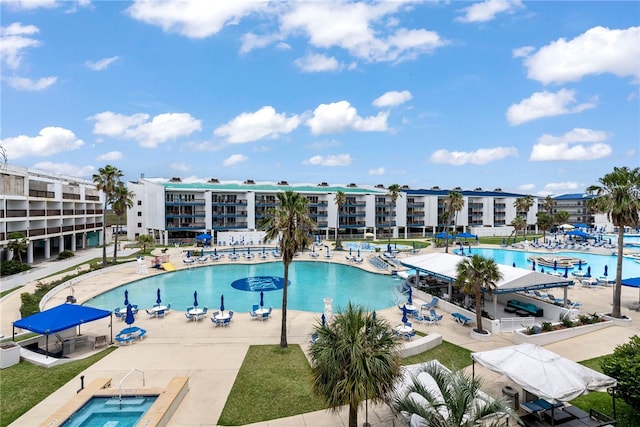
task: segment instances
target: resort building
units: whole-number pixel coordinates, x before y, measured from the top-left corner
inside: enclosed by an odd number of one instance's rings
[[[567,211],[570,215],[568,221],[569,224],[583,223],[588,225],[599,231],[606,232],[614,232],[614,227],[605,214],[594,213],[588,206],[588,201],[594,197],[593,195],[578,193],[572,194],[564,194],[553,197],[555,204],[553,213],[560,211]]]
[[[134,194],[134,203],[127,215],[128,238],[133,239],[142,234],[150,234],[161,244],[170,244],[193,240],[198,234],[209,233],[215,244],[219,232],[257,230],[270,209],[276,206],[276,194],[288,190],[300,193],[308,198],[309,214],[316,223],[314,234],[327,239],[335,239],[336,227],[342,238],[428,237],[444,229],[471,232],[478,235],[508,236],[514,230],[508,225],[517,214],[513,202],[523,194],[507,193],[500,190],[486,191],[479,189],[468,191],[455,189],[463,194],[465,205],[446,228],[446,207],[444,201],[450,191],[436,188],[428,190],[413,190],[405,186],[394,204],[385,186],[333,185],[327,183],[291,185],[285,181],[274,183],[256,183],[251,180],[241,182],[223,182],[213,179],[207,182],[187,183],[178,178],[167,180],[141,178],[126,185]],[[535,230],[537,201],[526,215],[528,227]],[[338,190],[345,193],[345,203],[339,207],[335,201]]]
[[[29,240],[25,261],[31,263],[35,260],[52,258],[64,250],[74,250],[100,245],[103,216],[104,195],[89,181],[5,164],[0,170],[0,262],[12,259],[13,254],[7,247],[13,233],[20,233]]]

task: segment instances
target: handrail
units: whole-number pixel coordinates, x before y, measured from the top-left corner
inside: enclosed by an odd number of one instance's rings
[[[121,403],[122,397],[122,391],[121,393],[122,388],[122,384],[125,379],[131,374],[135,371],[142,373],[143,387],[145,387],[145,379],[144,372],[138,369],[134,368],[133,368],[120,380],[119,385],[119,399]]]

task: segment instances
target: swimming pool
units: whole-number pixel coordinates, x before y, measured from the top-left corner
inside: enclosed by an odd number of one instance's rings
[[[129,301],[143,308],[152,306],[156,303],[157,289],[160,289],[162,304],[171,303],[173,309],[182,310],[193,305],[194,300],[193,293],[197,290],[199,307],[207,306],[213,309],[219,306],[223,294],[225,308],[237,311],[249,311],[252,305],[258,303],[260,290],[264,290],[264,305],[281,308],[282,290],[268,287],[256,288],[252,291],[235,288],[230,284],[240,282],[245,278],[283,277],[283,265],[279,260],[274,262],[255,264],[226,264],[205,266],[163,274],[135,281],[106,292],[86,302],[85,305],[110,310],[123,305],[124,290],[128,290]],[[349,301],[362,306],[368,310],[379,310],[395,305],[399,300],[400,295],[397,290],[400,284],[398,279],[392,276],[372,273],[351,266],[334,263],[307,261],[295,261],[289,266],[288,309],[321,313],[324,309],[324,298],[332,298],[334,311],[346,306]]]
[[[373,244],[369,242],[365,241],[363,242],[347,241],[342,243],[343,247],[348,250],[359,250],[367,252],[372,252],[378,249],[381,251],[387,251],[388,244]],[[408,250],[412,249],[412,246],[404,245],[400,244],[400,245],[393,243],[391,246],[393,250]]]
[[[156,400],[158,396],[124,396],[120,399],[119,397],[93,397],[67,420],[61,425],[65,427],[104,426],[134,427],[137,423]]]
[[[479,254],[483,256],[492,258],[499,264],[512,266],[514,262],[516,267],[525,268],[532,268],[532,264],[527,258],[531,256],[540,256],[555,257],[568,256],[583,259],[586,263],[582,265],[582,270],[586,272],[587,268],[591,268],[591,276],[596,277],[603,276],[606,265],[608,272],[608,277],[615,278],[617,257],[609,255],[602,255],[590,253],[583,251],[539,252],[529,251],[519,251],[506,249],[478,248],[473,247],[471,250],[466,249],[464,254]],[[629,257],[623,257],[623,278],[634,277],[640,277],[640,263]],[[537,266],[536,268],[539,272],[543,267]],[[576,265],[571,271],[579,270]],[[550,267],[544,267],[545,271],[549,271]],[[454,252],[459,253],[458,249]]]

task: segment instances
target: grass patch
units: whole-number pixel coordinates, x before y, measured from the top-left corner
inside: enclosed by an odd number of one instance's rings
[[[432,349],[422,353],[402,359],[402,365],[408,365],[427,362],[436,359],[451,370],[462,369],[472,364],[471,355],[470,357],[471,351],[443,340],[442,344]]]
[[[7,426],[23,414],[92,365],[115,350],[114,346],[85,359],[49,368],[34,365],[28,362],[22,361],[18,364],[2,370],[0,377],[0,387],[3,397],[0,401],[0,426]]]
[[[612,397],[607,392],[590,392],[579,397],[571,401],[570,403],[588,412],[592,408],[600,412],[613,417]],[[640,412],[619,398],[616,398],[616,418],[617,420],[616,427],[636,427],[640,425]]]
[[[1,298],[9,294],[22,287],[23,286],[18,286],[13,288],[0,292],[0,298]]]
[[[285,350],[276,345],[250,346],[218,422],[221,425],[242,425],[279,418],[320,410],[326,408],[322,401],[313,394],[311,387],[311,368],[301,348],[297,345],[291,345]]]

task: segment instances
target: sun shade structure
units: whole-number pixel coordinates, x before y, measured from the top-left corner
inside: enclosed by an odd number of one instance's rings
[[[489,351],[472,353],[471,356],[475,364],[476,361],[488,369],[506,376],[512,381],[531,393],[551,402],[559,401],[564,402],[569,401],[589,391],[593,391],[616,386],[617,382],[612,378],[534,344],[526,343]]]
[[[109,311],[75,304],[66,303],[13,322],[13,335],[15,340],[15,327],[20,328],[47,336],[47,348],[49,335],[90,322],[111,316],[111,311]],[[113,335],[111,329],[111,337]]]

